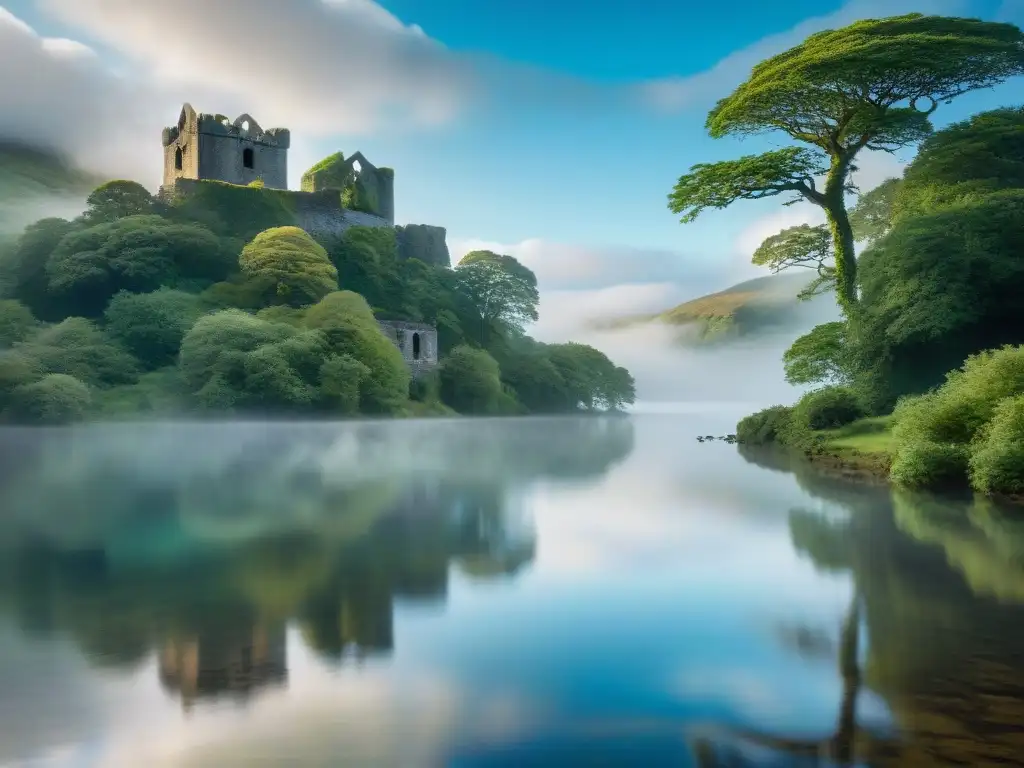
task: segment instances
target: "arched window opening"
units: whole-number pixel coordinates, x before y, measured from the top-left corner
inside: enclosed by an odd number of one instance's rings
[[[254,168],[254,153],[252,148],[245,148],[243,151],[243,164],[245,168],[250,169]]]
[[[421,338],[419,333],[414,333],[412,339],[412,352],[414,360],[419,360],[421,353]]]
[[[179,146],[175,151],[175,169],[179,171],[183,169],[183,154],[182,150]]]

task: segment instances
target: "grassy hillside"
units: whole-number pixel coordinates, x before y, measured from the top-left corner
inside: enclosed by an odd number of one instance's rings
[[[798,323],[801,309],[808,306],[797,299],[797,294],[811,280],[811,275],[800,272],[766,276],[742,282],[718,292],[699,297],[657,314],[627,317],[599,323],[604,329],[621,329],[652,323],[659,323],[679,328],[681,343],[707,344],[750,335],[763,331]]]
[[[53,154],[0,140],[0,232],[16,230],[43,215],[59,215],[73,209],[102,179],[77,169]]]

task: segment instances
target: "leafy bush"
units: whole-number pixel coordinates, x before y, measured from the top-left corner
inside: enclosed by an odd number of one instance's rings
[[[328,408],[333,412],[341,414],[356,414],[359,407],[361,382],[371,374],[370,368],[349,355],[342,354],[329,357],[320,368],[321,393]]]
[[[312,304],[338,288],[338,271],[331,262],[324,248],[304,231],[296,227],[279,227],[262,232],[243,248],[239,261],[242,274],[250,280],[267,285],[270,293],[267,304],[284,304],[296,307]]]
[[[793,408],[792,417],[794,424],[816,431],[841,427],[867,415],[856,394],[848,387],[832,386],[813,391],[804,395]]]
[[[148,294],[119,293],[112,299],[105,312],[107,332],[115,339],[119,341],[148,368],[154,369],[170,363],[178,354],[182,339],[201,314],[198,299],[195,295],[170,289],[162,289]]]
[[[777,405],[762,410],[741,419],[736,428],[736,434],[738,442],[746,444],[761,445],[779,442],[783,442],[782,437],[790,427],[793,411],[792,407]]]
[[[961,444],[920,441],[899,448],[893,460],[890,471],[890,478],[899,485],[910,488],[927,488],[936,489],[962,487],[966,482],[968,466],[968,451],[966,446]]]
[[[972,485],[976,490],[986,493],[1019,494],[1024,492],[1024,394],[999,401],[992,419],[985,429],[982,436],[972,448],[969,466]]]
[[[14,343],[22,341],[30,335],[38,326],[38,322],[28,307],[16,300],[0,300],[0,348],[8,347]]]
[[[204,316],[191,328],[182,341],[180,355],[180,366],[185,383],[196,393],[207,391],[201,398],[207,403],[234,404],[245,387],[245,355],[263,345],[281,341],[295,334],[295,329],[290,326],[266,322],[239,310],[230,309]],[[211,400],[213,391],[218,394]]]
[[[73,376],[61,374],[49,374],[36,382],[17,387],[12,394],[11,402],[7,410],[8,417],[18,422],[22,422],[53,425],[70,423],[82,419],[86,414],[91,404],[91,395],[88,386]]]
[[[347,355],[367,367],[369,372],[360,382],[360,410],[372,413],[395,413],[401,410],[408,398],[410,375],[408,368],[399,350],[382,332],[368,305],[363,297],[350,291],[340,291],[329,294],[306,312],[306,328],[322,331],[327,338],[330,354]]]
[[[443,402],[459,412],[469,414],[495,414],[501,411],[504,398],[498,363],[486,351],[465,346],[455,348],[441,363],[438,370],[440,395]]]
[[[68,374],[90,385],[99,387],[131,383],[137,380],[138,366],[134,358],[119,345],[108,338],[98,326],[90,320],[79,317],[70,317],[58,324],[43,328],[15,348],[19,353],[35,361],[41,371],[50,374]]]

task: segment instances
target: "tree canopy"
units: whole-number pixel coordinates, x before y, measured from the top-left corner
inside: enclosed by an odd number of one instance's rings
[[[260,284],[266,284],[272,295],[277,302],[294,306],[310,305],[338,288],[338,271],[331,262],[325,249],[304,231],[296,227],[278,227],[262,232],[243,248],[239,260],[242,274]]]
[[[482,249],[466,254],[460,261],[456,269],[457,279],[484,322],[522,333],[526,323],[538,319],[537,306],[539,299],[536,275],[512,256],[496,254]]]
[[[811,35],[803,43],[755,66],[748,80],[716,104],[705,124],[712,138],[781,132],[809,148],[789,147],[731,161],[696,165],[680,179],[669,198],[669,208],[689,222],[707,207],[722,208],[739,199],[753,199],[789,193],[823,208],[833,240],[838,302],[849,315],[858,301],[854,236],[845,202],[856,157],[862,149],[892,151],[921,141],[933,131],[929,117],[940,104],[972,90],[989,87],[1024,72],[1024,33],[1017,26],[968,19],[911,14],[883,19],[865,19],[838,30],[830,30]]]

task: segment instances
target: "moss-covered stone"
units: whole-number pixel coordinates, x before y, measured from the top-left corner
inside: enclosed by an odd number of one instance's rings
[[[306,192],[316,192],[331,189],[343,190],[349,187],[353,180],[352,164],[346,161],[343,153],[339,151],[323,159],[309,168],[302,176],[300,190]]]
[[[263,187],[233,185],[225,182],[209,180],[177,180],[171,205],[182,212],[186,217],[206,223],[223,235],[248,241],[261,232],[274,227],[297,225],[297,220],[294,193]]]

